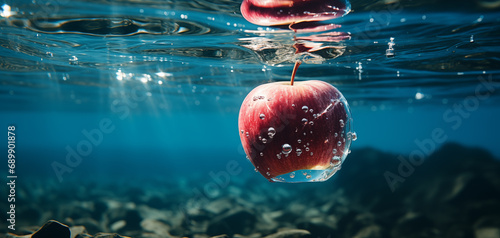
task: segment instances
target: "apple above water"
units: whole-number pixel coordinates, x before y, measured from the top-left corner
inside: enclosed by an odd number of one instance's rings
[[[325,82],[315,80],[311,81],[293,82],[293,75],[292,82],[277,82],[261,85],[252,90],[243,101],[239,114],[239,124],[240,138],[247,157],[261,174],[270,181],[281,182],[305,182],[324,181],[328,179],[338,170],[348,154],[351,141],[356,139],[356,134],[351,131],[351,118],[349,106],[343,95],[333,86]]]
[[[267,26],[278,25],[286,25],[299,22],[310,21],[320,21],[332,19],[343,16],[350,12],[350,2],[347,0],[243,0],[240,9],[243,16],[246,20],[254,24]]]

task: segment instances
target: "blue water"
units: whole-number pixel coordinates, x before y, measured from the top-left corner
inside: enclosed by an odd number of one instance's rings
[[[294,60],[293,33],[277,28],[256,26],[245,21],[239,11],[239,1],[70,1],[65,0],[17,1],[1,0],[3,12],[0,23],[0,134],[5,135],[9,125],[16,125],[17,175],[38,179],[48,179],[65,184],[69,181],[102,178],[113,180],[144,178],[173,181],[196,177],[209,181],[208,171],[221,171],[233,159],[242,168],[241,177],[267,183],[246,159],[239,140],[237,124],[239,107],[245,96],[256,86],[269,82],[289,80]],[[482,148],[500,159],[499,133],[500,100],[500,9],[488,1],[463,4],[430,2],[382,4],[375,1],[352,1],[352,12],[342,18],[328,21],[342,26],[332,31],[350,34],[350,39],[326,44],[337,49],[319,51],[317,62],[305,62],[298,70],[296,80],[321,80],[332,84],[343,93],[351,107],[354,129],[359,137],[351,146],[352,154],[365,147],[406,156],[417,150],[430,154],[448,142]],[[66,158],[80,146],[87,153],[71,167]],[[103,135],[93,143],[85,133],[97,130]],[[72,169],[61,174],[54,170],[54,163],[67,166]],[[395,57],[385,56],[392,37]],[[0,143],[6,145],[7,136],[0,136]],[[437,132],[440,141],[433,140]],[[7,153],[2,147],[2,157]]]

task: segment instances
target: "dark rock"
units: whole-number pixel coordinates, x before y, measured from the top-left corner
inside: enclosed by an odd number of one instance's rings
[[[292,229],[288,230],[283,230],[278,232],[264,237],[265,238],[309,238],[311,237],[311,233],[309,231],[300,229]]]
[[[250,211],[245,209],[240,209],[227,212],[213,219],[209,225],[207,229],[207,234],[214,235],[227,234],[231,236],[235,234],[249,234],[253,231],[257,219],[254,214]]]
[[[140,224],[142,220],[142,219],[138,211],[136,210],[128,210],[126,213],[124,218],[126,222],[126,229],[129,230],[140,230],[141,228]]]
[[[71,232],[69,227],[59,222],[54,220],[51,220],[46,223],[37,231],[30,237],[33,238],[70,238],[71,236]]]
[[[349,159],[343,164],[342,169],[336,176],[335,183],[344,190],[345,196],[349,198],[350,202],[359,203],[375,212],[385,211],[387,207],[397,207],[401,205],[401,200],[394,196],[384,176],[385,171],[397,173],[399,162],[397,155],[383,152],[370,148],[354,150],[351,154]]]

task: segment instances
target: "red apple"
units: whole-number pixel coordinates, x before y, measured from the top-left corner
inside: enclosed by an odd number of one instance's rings
[[[261,174],[270,181],[293,182],[301,182],[324,181],[330,178],[340,167],[348,153],[351,142],[357,135],[351,131],[351,121],[350,110],[345,99],[338,89],[327,83],[317,80],[298,82],[293,83],[287,82],[277,82],[261,85],[252,90],[243,101],[239,114],[239,124],[240,138],[247,157]]]
[[[350,4],[348,0],[243,0],[240,9],[243,16],[246,20],[254,24],[267,26],[276,25],[287,25],[293,23],[308,21],[322,21],[340,17],[350,12]]]

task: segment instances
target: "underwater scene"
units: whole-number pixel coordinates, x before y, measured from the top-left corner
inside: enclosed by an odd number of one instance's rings
[[[448,237],[500,238],[500,0],[451,1],[363,0],[0,0],[0,237],[69,237],[206,238],[210,237],[269,238],[387,238]]]

